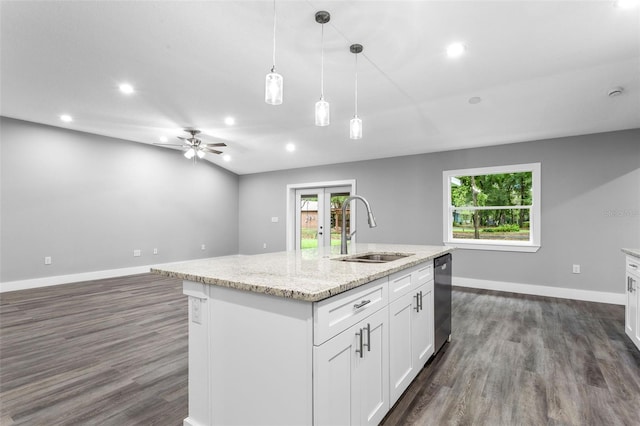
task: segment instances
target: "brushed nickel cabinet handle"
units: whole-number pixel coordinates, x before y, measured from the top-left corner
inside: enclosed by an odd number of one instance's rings
[[[415,308],[414,308],[416,312],[419,312],[420,310],[420,304],[419,297],[419,293],[416,293],[414,296],[416,300],[415,304],[416,304]]]
[[[358,309],[370,303],[372,301],[370,300],[364,300],[359,303],[354,304],[354,309]]]
[[[367,333],[367,343],[363,345],[367,347],[367,351],[371,352],[371,346],[370,344],[371,336],[370,324],[368,323],[366,327]]]
[[[356,348],[355,352],[358,353],[360,358],[363,358],[363,336],[362,329],[360,329],[357,333],[356,331],[356,336],[358,336],[359,340],[359,348]]]

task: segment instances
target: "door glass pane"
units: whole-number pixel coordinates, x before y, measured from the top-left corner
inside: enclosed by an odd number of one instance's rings
[[[299,208],[300,216],[299,224],[300,228],[300,243],[299,245],[301,249],[312,248],[318,248],[318,197],[315,193],[311,195],[301,195]]]
[[[332,192],[330,195],[330,220],[331,224],[330,229],[330,241],[332,246],[339,246],[341,242],[341,230],[343,225],[342,210],[343,203],[350,194],[349,192]],[[346,231],[348,236],[350,229],[350,209],[347,207],[346,214],[346,224],[347,228]]]

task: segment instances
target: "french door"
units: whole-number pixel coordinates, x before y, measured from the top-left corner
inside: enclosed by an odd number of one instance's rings
[[[342,210],[343,201],[351,194],[351,186],[335,187],[304,188],[296,189],[295,196],[295,233],[296,249],[328,247],[332,245],[340,245],[341,239],[341,229],[343,225]],[[351,227],[351,215],[347,209],[346,219],[347,233]]]

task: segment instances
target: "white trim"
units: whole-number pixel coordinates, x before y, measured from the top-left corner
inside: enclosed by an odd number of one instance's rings
[[[445,246],[450,247],[454,247],[458,249],[484,250],[499,251],[524,252],[536,252],[540,249],[540,245],[524,244],[518,243],[518,241],[504,241],[499,244],[495,244],[491,243],[491,240],[486,240],[476,241],[455,239],[444,243]]]
[[[528,252],[537,252],[541,246],[541,163],[534,163],[499,166],[442,171],[443,177],[442,183],[443,187],[443,243],[448,246],[466,249]],[[450,185],[450,178],[457,176],[486,175],[490,174],[507,173],[528,172],[532,172],[532,205],[518,208],[529,208],[531,212],[530,231],[530,238],[529,242],[515,241],[485,240],[477,241],[465,241],[451,238],[453,225],[450,219],[453,210],[473,210],[492,209],[482,207],[456,208],[452,207]]]
[[[615,293],[586,290],[538,285],[506,282],[459,277],[453,277],[453,285],[456,286],[516,293],[584,301],[622,305],[626,305],[626,295],[623,293]]]
[[[162,265],[153,264],[155,265],[149,265],[89,272],[31,279],[5,282],[0,283],[0,293],[19,290],[23,290],[72,283],[125,276],[130,275],[146,273],[150,272],[150,268],[158,267]]]
[[[348,179],[346,180],[329,181],[308,183],[290,184],[286,184],[286,250],[288,251],[295,250],[296,245],[295,222],[296,190],[300,189],[347,186],[351,187],[351,195],[356,194],[356,179]],[[355,213],[355,205],[353,211]],[[354,213],[351,217],[355,217]]]

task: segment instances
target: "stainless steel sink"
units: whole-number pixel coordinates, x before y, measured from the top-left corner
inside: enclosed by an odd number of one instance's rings
[[[348,262],[371,263],[385,263],[393,261],[413,255],[412,253],[369,253],[365,254],[359,255],[336,259],[341,261]]]

